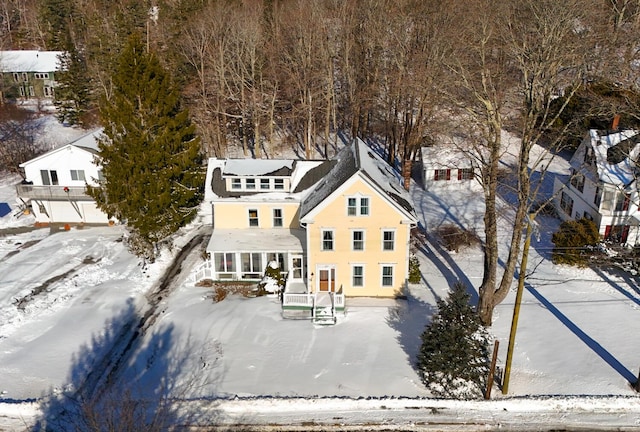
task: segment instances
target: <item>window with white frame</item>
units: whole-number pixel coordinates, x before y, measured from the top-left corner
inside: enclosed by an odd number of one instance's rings
[[[216,270],[219,274],[218,277],[227,278],[231,277],[230,273],[236,273],[235,257],[235,253],[214,253],[214,263]],[[220,275],[220,273],[228,273],[228,275]]]
[[[560,206],[563,211],[567,214],[571,216],[572,214],[573,204],[573,200],[569,195],[564,192],[562,192],[561,197]]]
[[[271,186],[270,185],[270,179],[266,178],[261,178],[260,181],[260,189],[263,190],[269,190]]]
[[[21,85],[19,88],[19,93],[21,97],[24,97],[25,95],[25,91],[23,87]]]
[[[381,269],[382,274],[381,283],[383,287],[392,287],[393,285],[393,277],[394,269],[393,265],[383,265],[382,264]]]
[[[44,89],[44,93],[45,97],[53,97],[54,94],[53,89],[53,88],[48,86],[44,86],[43,89]]]
[[[585,176],[579,173],[574,169],[573,168],[570,182],[572,186],[576,189],[581,192],[583,192],[585,180]]]
[[[473,175],[473,168],[459,168],[458,171],[458,180],[471,180],[474,178]]]
[[[365,240],[365,235],[364,231],[360,230],[356,230],[352,231],[352,250],[355,251],[362,251],[364,250]]]
[[[245,188],[248,190],[255,190],[256,188],[256,184],[255,179],[251,178],[247,178],[246,180],[245,178]]]
[[[28,81],[28,74],[25,72],[23,72],[22,75],[22,80],[26,82]]]
[[[347,216],[366,216],[370,214],[370,207],[369,202],[370,202],[368,197],[347,197]]]
[[[47,79],[49,78],[49,74],[47,73],[35,73],[34,75],[35,79]]]
[[[434,180],[437,181],[443,181],[450,180],[451,170],[449,169],[436,169],[434,172]]]
[[[261,253],[241,253],[241,260],[242,278],[249,279],[257,279],[261,277],[263,270],[262,264]]]
[[[277,208],[279,209],[273,209],[273,227],[283,227],[283,213],[282,209]]]
[[[13,77],[15,82],[20,82],[20,74],[18,73],[13,73]]]
[[[84,170],[70,170],[71,178],[74,181],[85,181],[85,174]]]
[[[35,95],[35,91],[33,86],[29,86],[29,96],[34,97]]]
[[[274,178],[274,189],[277,190],[284,190],[284,179],[280,178],[276,178],[275,180]]]
[[[271,253],[267,253],[267,265],[273,261],[277,262],[280,270],[283,271],[287,271],[287,265],[286,254],[279,252],[273,252]]]
[[[53,170],[41,170],[41,177],[43,185],[58,185],[59,183],[58,178],[57,171]]]
[[[356,264],[358,265],[352,265],[352,286],[355,287],[363,287],[364,285],[364,266],[360,264]]]
[[[238,178],[232,178],[231,181],[231,186],[233,190],[238,190],[242,189],[242,179]]]
[[[383,251],[393,251],[395,248],[395,231],[393,230],[383,230],[382,233],[382,247]]]
[[[629,209],[630,199],[630,194],[627,193],[623,191],[618,191],[616,195],[616,200],[615,211],[625,211]]]
[[[602,190],[600,187],[596,187],[596,189],[594,199],[594,204],[598,207],[600,206],[602,197]]]
[[[332,230],[322,230],[321,234],[322,236],[322,243],[321,247],[323,251],[330,251],[334,250],[334,231]]]
[[[251,227],[257,227],[259,226],[259,222],[258,211],[257,209],[249,209],[248,211],[249,225]]]

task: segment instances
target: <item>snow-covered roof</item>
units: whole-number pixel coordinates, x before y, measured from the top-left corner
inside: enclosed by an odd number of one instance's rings
[[[423,166],[443,168],[466,168],[471,167],[471,161],[468,155],[456,147],[448,145],[440,145],[436,146],[425,146],[421,148],[421,155]]]
[[[302,202],[300,216],[305,216],[329,196],[341,185],[354,175],[360,173],[371,181],[374,186],[379,188],[382,192],[396,204],[415,219],[415,212],[410,195],[402,186],[402,179],[398,172],[396,171],[360,139],[355,139],[341,150],[336,157],[337,163],[325,177]]]
[[[60,65],[58,57],[63,51],[48,51],[26,50],[15,50],[11,51],[0,51],[0,71],[9,73],[16,72],[53,72],[60,69]]]
[[[305,231],[301,229],[259,229],[214,229],[206,250],[209,252],[255,252],[258,244],[260,250],[272,252],[303,252],[305,243],[306,235]]]
[[[638,131],[632,130],[626,130],[612,133],[595,130],[589,130],[589,136],[590,140],[589,143],[594,152],[597,171],[599,180],[605,183],[621,186],[628,185],[634,181],[636,177],[636,166],[635,162],[640,154],[640,136]]]
[[[99,128],[82,136],[71,142],[58,147],[21,164],[20,167],[24,167],[24,166],[59,152],[68,147],[73,146],[92,153],[97,154],[99,150],[98,147],[98,137],[103,133],[103,128]]]
[[[288,177],[290,174],[293,167],[294,161],[292,160],[266,159],[229,159],[224,166],[223,176],[279,176]]]
[[[210,201],[219,198],[240,197],[254,201],[265,201],[295,199],[300,199],[298,192],[303,192],[317,182],[317,178],[323,176],[329,168],[321,169],[326,165],[327,161],[312,160],[314,161],[301,160],[239,159],[224,159],[210,158],[208,162],[205,193],[205,200]],[[233,177],[237,176],[254,177],[264,176],[275,177],[289,177],[291,192],[263,192],[258,190],[254,192],[244,191],[226,191],[225,176]]]

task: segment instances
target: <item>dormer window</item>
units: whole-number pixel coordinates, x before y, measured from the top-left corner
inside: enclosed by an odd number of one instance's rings
[[[270,179],[266,178],[268,179],[262,178],[264,179],[260,179],[260,189],[263,190],[269,190],[270,188]]]
[[[274,178],[274,189],[277,190],[284,190],[284,179],[280,178],[276,178],[275,180]]]
[[[246,181],[245,186],[247,190],[255,190],[256,188],[256,180],[252,178],[248,178],[244,181]]]
[[[584,161],[585,164],[590,165],[594,165],[595,163],[595,156],[594,152],[592,148],[588,146],[585,150]]]
[[[238,178],[232,178],[231,181],[232,189],[235,190],[240,190],[242,187],[242,179]]]

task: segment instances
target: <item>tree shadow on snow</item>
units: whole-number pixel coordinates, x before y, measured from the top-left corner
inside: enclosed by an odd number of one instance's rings
[[[526,288],[540,303],[584,343],[596,354],[626,380],[633,385],[637,380],[636,376],[599,343],[581,329],[538,291],[534,287],[527,283]]]
[[[424,331],[426,325],[430,322],[432,317],[438,308],[413,296],[409,290],[406,301],[399,301],[397,306],[390,308],[386,323],[392,328],[397,331],[397,339],[400,345],[406,354],[412,367],[416,370],[416,359],[422,343],[421,336]]]
[[[135,310],[133,303],[130,299],[124,308],[116,315],[107,321],[102,331],[93,335],[90,343],[82,346],[74,357],[66,385],[43,398],[40,407],[42,413],[32,431],[93,431],[108,430],[155,431],[206,424],[214,425],[219,414],[208,406],[194,408],[189,399],[202,396],[203,391],[208,391],[211,395],[222,374],[215,367],[223,354],[216,344],[197,347],[189,337],[183,344],[175,337],[173,325],[161,326],[145,338],[141,326],[143,319]]]
[[[633,277],[623,270],[612,267],[599,268],[597,267],[591,267],[600,278],[607,283],[614,289],[620,293],[636,305],[640,307],[640,287],[637,279]],[[620,277],[626,282],[626,288],[614,280],[613,280],[611,276]]]

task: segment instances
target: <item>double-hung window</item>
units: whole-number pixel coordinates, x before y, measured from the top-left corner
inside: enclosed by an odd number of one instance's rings
[[[245,188],[248,190],[255,190],[256,188],[256,182],[254,178],[249,178],[245,179]]]
[[[370,202],[368,197],[347,197],[347,216],[366,216],[370,214]]]
[[[568,215],[571,216],[572,214],[573,204],[573,200],[569,195],[564,192],[562,192],[561,197],[560,206],[563,211]]]
[[[353,265],[352,268],[352,286],[355,287],[363,287],[364,285],[364,266],[359,264],[357,265]]]
[[[325,251],[330,251],[334,250],[334,231],[332,230],[322,230],[322,250]]]
[[[263,190],[269,190],[270,188],[270,179],[267,179],[264,178],[260,179],[260,189]]]
[[[232,178],[231,181],[231,186],[233,190],[238,190],[242,189],[242,179],[238,178]]]
[[[251,227],[257,227],[259,226],[259,222],[258,211],[257,209],[249,209],[248,211],[249,225]]]
[[[576,189],[581,192],[583,192],[585,180],[585,176],[579,173],[574,169],[573,168],[570,184]]]
[[[282,209],[273,209],[273,227],[283,227],[283,214]]]
[[[394,269],[392,265],[382,265],[381,269],[382,273],[381,283],[383,287],[392,287],[393,285],[393,271]]]
[[[385,251],[393,251],[395,248],[395,231],[391,230],[383,230],[382,233],[382,250]]]
[[[364,231],[360,230],[356,230],[352,231],[352,250],[355,251],[363,251],[364,249],[365,240],[364,235]]]
[[[274,178],[274,189],[277,190],[284,190],[284,179],[280,178],[276,178],[275,180]]]

